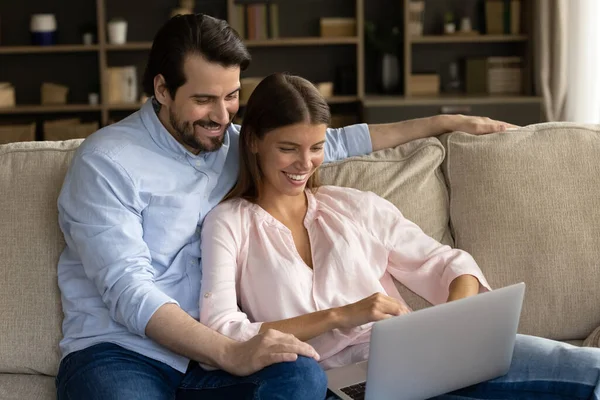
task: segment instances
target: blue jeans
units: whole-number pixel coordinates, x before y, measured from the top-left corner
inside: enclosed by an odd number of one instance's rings
[[[508,373],[504,376],[433,398],[437,400],[498,399],[541,400],[578,399],[600,400],[600,349],[594,348],[581,348],[533,336],[517,335],[512,362]],[[336,399],[336,395],[327,399]]]
[[[62,360],[56,380],[57,394],[58,400],[166,400],[254,399],[258,400],[277,399],[304,399],[308,400],[321,399],[325,397],[327,383],[325,374],[317,363],[312,359],[300,357],[294,362],[275,364],[247,377],[237,377],[222,371],[206,371],[198,365],[191,368],[184,374],[162,363],[110,343],[103,343],[70,354]]]

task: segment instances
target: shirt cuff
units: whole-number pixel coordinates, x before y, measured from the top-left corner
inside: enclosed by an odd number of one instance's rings
[[[359,156],[371,153],[372,151],[372,144],[369,129],[367,124],[363,123],[362,124],[358,124],[347,126],[343,128],[344,132],[342,136],[346,141],[346,149],[347,147],[349,157],[355,156]]]
[[[139,306],[137,324],[133,325],[137,328],[137,334],[145,338],[146,336],[145,332],[147,324],[156,311],[162,306],[166,304],[175,304],[181,306],[178,302],[159,290],[155,289],[147,293],[144,297]]]

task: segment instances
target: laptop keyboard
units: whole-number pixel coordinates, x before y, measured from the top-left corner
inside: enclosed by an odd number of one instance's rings
[[[361,383],[353,385],[340,389],[342,392],[354,400],[364,400],[365,396],[366,385],[366,381]]]

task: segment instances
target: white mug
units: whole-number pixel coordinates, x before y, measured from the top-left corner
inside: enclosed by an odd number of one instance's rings
[[[123,20],[116,20],[108,22],[108,40],[110,44],[125,44],[127,35],[127,22]]]

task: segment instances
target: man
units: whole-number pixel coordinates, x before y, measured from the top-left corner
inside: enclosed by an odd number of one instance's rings
[[[316,399],[325,397],[326,381],[313,348],[291,336],[273,330],[244,342],[234,342],[197,322],[201,276],[200,229],[204,217],[224,196],[237,181],[239,127],[230,124],[239,107],[240,72],[248,66],[251,57],[237,34],[225,22],[204,15],[175,16],[160,29],[153,43],[144,78],[144,90],[153,96],[139,111],[118,123],[101,129],[80,146],[69,169],[58,201],[60,226],[67,242],[57,270],[64,314],[61,366],[56,380],[58,399],[213,399]],[[423,119],[368,127],[363,124],[328,132],[326,158],[332,160],[357,155],[453,130],[481,133],[503,130],[508,125],[487,119],[458,116],[440,116]],[[203,368],[194,362],[215,366],[219,371]]]

